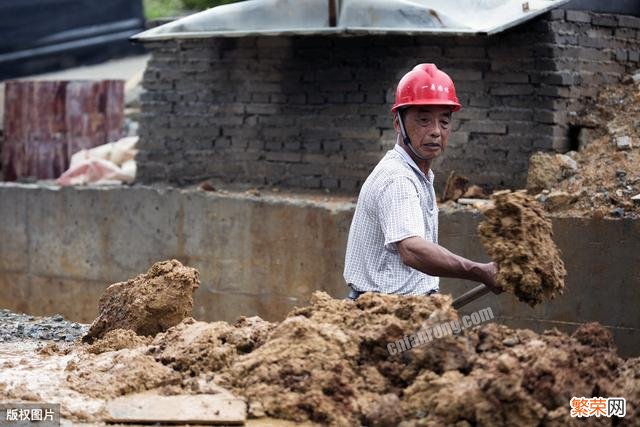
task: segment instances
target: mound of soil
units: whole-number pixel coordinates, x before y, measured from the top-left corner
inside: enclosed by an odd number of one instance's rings
[[[445,335],[406,351],[389,351],[389,344],[458,318],[447,295],[435,295],[430,297],[363,294],[357,301],[337,300],[322,292],[316,292],[309,306],[295,309],[281,323],[268,323],[256,317],[239,319],[235,324],[220,322],[207,323],[188,318],[156,336],[150,344],[142,345],[131,333],[111,332],[103,340],[106,344],[122,333],[126,345],[135,347],[95,354],[87,353],[85,346],[75,350],[82,353],[68,369],[67,381],[74,390],[105,398],[152,389],[161,394],[227,392],[246,398],[252,418],[266,416],[300,422],[312,421],[324,425],[339,426],[366,425],[370,426],[493,425],[573,425],[569,401],[574,396],[627,398],[627,414],[637,414],[640,394],[640,359],[622,360],[617,354],[609,331],[597,324],[584,324],[571,337],[555,330],[539,334],[491,323]],[[523,233],[530,244],[551,231],[544,217],[530,218],[540,207],[532,210],[523,194],[506,195],[496,205],[496,217],[508,218],[507,231]],[[534,259],[539,268],[549,272],[551,268]],[[539,278],[544,295],[548,278]],[[525,286],[531,287],[534,281],[526,274]],[[532,221],[535,227],[524,226]]]
[[[537,153],[531,157],[528,175],[527,187],[546,208],[558,216],[584,216],[598,218],[640,218],[640,203],[632,198],[640,194],[640,130],[640,84],[629,79],[627,84],[616,84],[605,87],[598,96],[581,114],[577,124],[581,129],[579,150],[566,153],[566,155]],[[629,144],[619,144],[622,140]]]
[[[181,322],[186,317],[191,316],[193,305],[193,293],[199,286],[199,274],[195,269],[183,266],[177,259],[155,263],[146,273],[124,282],[114,284],[108,287],[99,301],[100,314],[93,322],[87,334],[83,337],[83,341],[91,343],[96,339],[102,338],[107,332],[116,329],[129,329],[139,335],[154,336]]]

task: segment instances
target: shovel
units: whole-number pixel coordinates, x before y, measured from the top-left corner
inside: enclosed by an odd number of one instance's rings
[[[458,309],[477,299],[486,294],[491,292],[491,290],[483,284],[477,286],[458,297],[453,300],[452,305],[454,309]]]

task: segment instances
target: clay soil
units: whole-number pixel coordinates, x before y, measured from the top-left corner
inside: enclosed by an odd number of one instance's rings
[[[227,393],[246,398],[251,419],[276,419],[335,426],[512,425],[573,425],[577,422],[569,416],[569,402],[572,396],[621,396],[627,398],[627,417],[620,424],[632,425],[640,416],[640,359],[621,359],[617,354],[609,331],[595,323],[581,326],[572,336],[554,330],[541,334],[488,323],[443,337],[404,352],[388,352],[388,344],[406,336],[456,318],[449,295],[423,297],[365,294],[356,301],[338,300],[317,291],[308,306],[295,309],[280,323],[269,323],[257,317],[241,318],[234,323],[197,321],[188,316],[171,326],[176,317],[173,311],[159,310],[173,322],[158,319],[154,324],[169,325],[155,335],[138,333],[126,328],[142,324],[130,308],[120,307],[130,315],[110,317],[102,326],[109,331],[89,344],[78,341],[65,347],[49,346],[37,352],[37,362],[27,359],[7,361],[10,370],[0,375],[0,399],[51,400],[62,402],[64,418],[77,422],[102,422],[105,418],[104,405],[109,399],[133,393],[174,394]],[[184,284],[192,280],[159,280],[170,277],[196,277],[176,260],[155,264],[150,270],[163,273],[138,276],[137,295],[128,301],[150,301],[150,292],[162,301],[164,291],[180,301],[187,301],[195,288]],[[101,318],[114,311],[117,298],[102,306]],[[612,419],[589,419],[580,424],[614,423]],[[22,381],[39,368],[39,382]],[[148,317],[147,305],[137,304],[140,318]]]
[[[154,337],[151,343],[142,346],[139,340],[126,340],[133,348],[91,353],[97,344],[76,346],[71,353],[78,356],[66,365],[64,386],[91,398],[103,400],[135,392],[152,392],[160,394],[187,394],[220,392],[221,388],[247,399],[251,418],[267,417],[337,426],[368,425],[372,426],[467,425],[572,425],[576,423],[569,415],[569,402],[572,396],[622,396],[627,398],[627,416],[622,424],[631,425],[639,417],[637,405],[640,398],[640,360],[618,358],[609,332],[597,324],[585,324],[571,336],[553,330],[540,335],[528,330],[514,330],[491,322],[391,356],[386,345],[422,328],[456,318],[449,296],[438,295],[430,298],[366,294],[355,302],[335,299],[318,291],[308,306],[294,310],[281,323],[270,323],[257,318],[241,318],[235,324],[198,322],[190,318]],[[98,421],[102,414],[86,414],[86,419]],[[585,423],[596,425],[613,421],[594,419]]]
[[[478,227],[479,235],[484,248],[498,267],[497,282],[505,291],[513,293],[519,300],[534,306],[546,299],[552,299],[563,291],[566,271],[558,249],[553,240],[552,225],[543,208],[534,198],[523,191],[510,193],[508,190],[492,194],[493,207],[484,211],[485,219]]]

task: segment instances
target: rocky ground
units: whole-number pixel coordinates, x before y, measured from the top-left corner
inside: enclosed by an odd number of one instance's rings
[[[60,315],[56,315],[48,317],[38,317],[21,314],[17,314],[5,309],[0,309],[0,342],[8,342],[29,339],[40,341],[67,342],[71,342],[85,335],[88,329],[88,325],[80,324],[76,322],[70,322],[66,320]]]

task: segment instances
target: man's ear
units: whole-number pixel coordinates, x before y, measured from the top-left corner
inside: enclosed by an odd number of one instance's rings
[[[400,128],[398,118],[398,112],[395,112],[394,114],[393,121],[394,128],[398,134],[399,132],[400,134]]]

